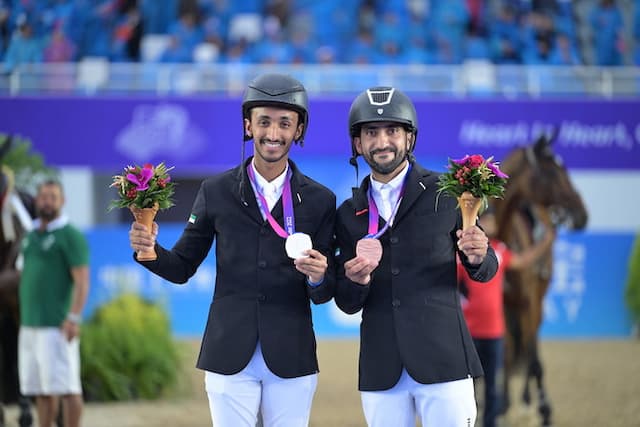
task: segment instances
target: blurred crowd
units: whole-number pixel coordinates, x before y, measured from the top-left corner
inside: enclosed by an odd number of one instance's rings
[[[483,60],[498,64],[600,65],[605,66],[640,64],[640,0],[492,0],[241,0],[0,0],[0,55],[5,72],[19,64],[33,62],[73,62],[88,57],[102,57],[114,62],[156,61],[161,62],[248,63],[447,64],[459,64],[467,60]]]

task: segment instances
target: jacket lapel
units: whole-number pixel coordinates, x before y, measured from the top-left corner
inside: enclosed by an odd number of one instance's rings
[[[352,199],[354,207],[354,213],[355,217],[363,217],[367,225],[367,228],[364,230],[368,230],[368,223],[369,208],[368,193],[371,181],[370,180],[370,175],[367,175],[362,181],[360,187],[353,189]],[[382,217],[378,217],[378,231],[385,226],[386,222]]]
[[[289,159],[289,166],[291,169],[292,174],[291,181],[291,193],[294,210],[294,216],[299,213],[299,207],[302,203],[304,188],[307,184],[305,176],[301,174],[299,170],[293,161]],[[271,211],[272,215],[280,225],[283,225],[283,215],[284,217],[283,209],[282,194]]]
[[[237,187],[233,193],[239,203],[246,209],[242,210],[253,219],[260,224],[264,222],[259,208],[257,204],[256,196],[245,168],[250,164],[252,157],[249,157],[245,162],[243,166],[237,168],[235,175]]]
[[[426,179],[431,173],[414,162],[407,181],[405,192],[394,221],[396,225],[410,210],[413,205],[426,189],[433,190],[427,186]]]

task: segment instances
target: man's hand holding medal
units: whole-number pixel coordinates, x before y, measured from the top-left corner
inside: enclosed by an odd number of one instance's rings
[[[282,199],[284,222],[284,228],[277,222],[269,210],[267,200],[260,191],[255,183],[255,177],[252,166],[248,165],[247,172],[250,180],[254,186],[260,202],[259,205],[261,211],[269,223],[276,234],[285,239],[285,250],[288,257],[294,260],[294,264],[297,270],[306,275],[310,284],[319,284],[323,281],[328,265],[326,257],[320,251],[314,250],[310,236],[304,233],[295,231],[295,220],[290,182],[291,176],[291,169],[288,170],[282,194]]]

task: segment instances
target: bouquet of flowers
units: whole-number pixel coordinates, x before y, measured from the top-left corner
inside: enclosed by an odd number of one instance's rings
[[[113,177],[113,183],[109,186],[118,188],[118,199],[112,201],[108,209],[136,207],[141,209],[148,208],[165,209],[173,206],[172,197],[174,193],[174,184],[172,181],[168,172],[174,168],[167,168],[163,162],[154,167],[152,164],[146,164],[142,167],[138,166],[127,166],[122,174]]]
[[[118,208],[129,208],[137,222],[145,225],[150,232],[152,228],[153,221],[159,209],[166,209],[174,205],[172,198],[174,191],[174,185],[169,174],[173,167],[168,168],[163,162],[155,166],[147,163],[142,166],[135,165],[125,167],[122,174],[114,176],[110,187],[117,187],[119,197],[111,202],[109,209]],[[138,260],[153,260],[157,258],[155,252],[138,253]]]
[[[486,159],[480,154],[468,155],[461,159],[449,159],[448,171],[440,176],[438,184],[439,188],[438,193],[444,192],[457,198],[463,219],[463,229],[473,226],[480,210],[487,207],[489,197],[498,198],[502,197],[508,176],[499,170],[498,163],[493,161],[493,156]]]

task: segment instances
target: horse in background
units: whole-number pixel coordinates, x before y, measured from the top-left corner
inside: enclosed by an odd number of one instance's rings
[[[503,199],[497,199],[493,203],[498,230],[497,237],[516,253],[533,245],[541,224],[551,227],[562,225],[572,230],[581,230],[586,227],[588,215],[581,197],[576,191],[560,158],[553,150],[553,137],[542,135],[531,145],[514,149],[501,163],[501,169],[509,175]],[[543,369],[538,346],[538,334],[543,318],[543,302],[552,276],[553,256],[551,247],[532,267],[519,271],[507,271],[504,293],[505,316],[507,325],[505,340],[504,414],[509,408],[509,379],[517,365],[525,368],[524,387],[522,399],[528,406],[531,402],[529,380],[535,379],[538,397],[538,411],[542,419],[542,426],[550,426],[552,409],[543,380]]]
[[[32,425],[32,418],[29,399],[19,394],[17,358],[19,319],[18,289],[20,276],[15,264],[20,252],[21,239],[31,226],[31,221],[35,213],[33,199],[29,194],[16,190],[13,180],[13,172],[5,165],[0,170],[0,427],[5,427],[4,413],[2,403],[11,403],[17,401],[20,408],[19,423],[20,427],[27,427]],[[0,162],[10,150],[13,140],[9,138],[0,147]]]

